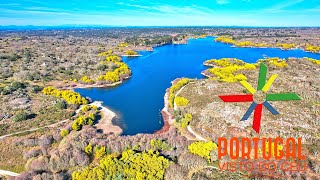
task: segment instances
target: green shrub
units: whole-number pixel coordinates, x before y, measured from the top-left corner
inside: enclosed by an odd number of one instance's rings
[[[152,139],[150,142],[151,147],[155,150],[172,150],[172,147],[164,141],[159,139]]]
[[[13,82],[11,86],[14,90],[21,89],[23,89],[27,86],[23,83],[19,82]]]
[[[36,85],[34,86],[32,86],[31,90],[33,93],[37,93],[43,90],[43,87]]]
[[[96,68],[101,71],[105,71],[108,67],[108,66],[104,64],[101,64]]]
[[[29,115],[28,114],[28,113],[24,111],[22,111],[18,112],[13,118],[13,121],[17,122],[27,120]]]
[[[76,116],[76,112],[75,111],[71,111],[66,114],[66,118],[70,118],[74,116],[75,114]]]
[[[15,91],[11,86],[6,86],[1,89],[1,94],[6,95],[10,94]]]
[[[55,104],[55,106],[56,108],[61,109],[66,109],[67,107],[67,105],[65,101],[61,100],[59,101]]]

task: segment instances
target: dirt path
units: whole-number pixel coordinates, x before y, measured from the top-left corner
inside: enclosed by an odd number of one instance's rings
[[[193,130],[189,124],[187,127],[187,130],[196,137],[196,139],[203,141],[206,141],[207,143],[208,140],[200,135],[194,131]],[[175,95],[176,98],[184,88],[188,85],[194,82],[189,82],[189,83],[183,86]],[[178,108],[176,104],[174,102],[174,109],[177,110]]]
[[[10,136],[19,134],[27,132],[31,132],[36,131],[43,128],[48,128],[53,127],[59,124],[65,123],[65,122],[69,121],[69,119],[65,119],[65,120],[60,121],[56,123],[40,127],[36,128],[30,128],[32,129],[17,132],[8,134],[1,136],[0,135],[0,139],[2,139]],[[76,110],[76,114],[80,113],[79,112],[83,106],[80,106],[80,108]]]
[[[208,140],[200,135],[194,131],[193,130],[189,124],[187,127],[187,130],[192,134],[199,140],[208,142]]]
[[[43,128],[48,128],[56,126],[56,125],[64,123],[68,121],[68,119],[61,121],[56,123],[44,126],[36,128],[34,128],[27,130],[17,132],[8,134],[1,136],[0,135],[0,139],[1,139],[11,136],[27,132],[31,132],[36,131]]]
[[[4,170],[0,170],[0,177],[3,176],[17,176],[20,174],[13,172]]]

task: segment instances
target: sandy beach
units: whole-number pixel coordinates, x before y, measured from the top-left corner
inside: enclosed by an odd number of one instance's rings
[[[97,129],[101,129],[105,134],[112,134],[110,133],[116,134],[120,134],[123,132],[121,128],[120,127],[113,124],[112,121],[113,119],[117,117],[117,115],[113,112],[107,108],[103,106],[101,101],[96,101],[92,103],[89,105],[94,105],[98,107],[101,113],[101,118],[97,124],[95,125],[94,125]]]
[[[96,84],[84,84],[78,83],[71,87],[70,88],[70,89],[81,88],[100,88],[111,87],[116,86],[122,83],[124,81],[120,81],[110,84],[100,84],[102,85]]]

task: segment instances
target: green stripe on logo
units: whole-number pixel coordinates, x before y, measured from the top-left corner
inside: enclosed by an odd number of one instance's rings
[[[259,74],[258,85],[257,90],[262,90],[262,89],[264,86],[266,82],[267,68],[267,66],[265,64],[261,63],[260,66],[260,70]]]
[[[293,93],[281,93],[279,94],[267,94],[266,96],[266,100],[269,101],[281,101],[296,100],[301,100],[301,99],[297,94]]]

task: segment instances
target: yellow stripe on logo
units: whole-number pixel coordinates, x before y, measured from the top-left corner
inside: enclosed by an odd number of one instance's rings
[[[246,81],[240,81],[240,82],[244,88],[245,87],[251,94],[253,94],[257,91]]]
[[[271,86],[272,84],[278,76],[278,74],[273,74],[262,89],[263,92],[267,92]]]

